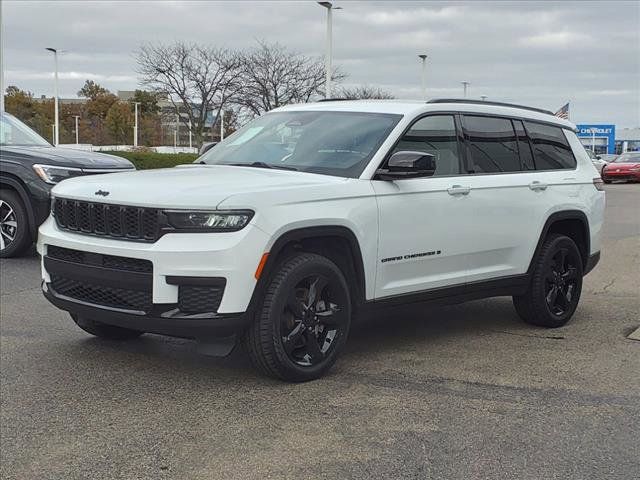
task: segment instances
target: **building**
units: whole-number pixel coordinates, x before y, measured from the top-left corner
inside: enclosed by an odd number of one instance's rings
[[[597,154],[617,154],[629,151],[640,151],[640,128],[634,128],[616,129],[616,126],[612,124],[577,124],[577,134],[585,148],[592,150]]]

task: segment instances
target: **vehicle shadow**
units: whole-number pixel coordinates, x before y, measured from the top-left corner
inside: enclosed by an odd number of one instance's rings
[[[418,305],[397,307],[359,318],[354,323],[340,363],[344,366],[353,357],[381,356],[408,347],[428,350],[430,344],[453,339],[457,337],[485,335],[498,331],[516,331],[521,328],[531,330],[519,322],[509,298],[498,298],[445,307],[429,307]],[[135,370],[142,368],[154,371],[162,370],[162,376],[169,375],[179,382],[181,378],[197,378],[205,384],[214,379],[218,382],[233,382],[243,378],[266,384],[277,382],[263,377],[253,369],[242,345],[238,345],[228,357],[212,357],[198,353],[196,341],[147,334],[138,339],[121,342],[115,342],[89,337],[79,342],[70,342],[65,345],[66,353],[82,362],[86,362],[89,351],[92,368],[101,369],[100,363],[105,360],[108,365],[125,363],[129,364],[135,357]]]

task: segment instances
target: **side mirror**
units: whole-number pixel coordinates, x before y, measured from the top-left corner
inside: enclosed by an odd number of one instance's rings
[[[215,146],[218,142],[204,142],[200,148],[199,153],[199,155],[202,155],[208,151]]]
[[[601,156],[600,155],[596,155],[595,158],[597,160],[601,160]]]
[[[380,169],[376,172],[376,176],[383,180],[392,180],[406,178],[415,178],[431,176],[435,173],[436,167],[436,160],[434,155],[428,153],[413,151],[399,151],[392,154],[387,163],[386,169]]]

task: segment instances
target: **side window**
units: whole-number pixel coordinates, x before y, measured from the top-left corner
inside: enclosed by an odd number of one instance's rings
[[[535,166],[532,153],[530,144],[523,126],[522,122],[519,120],[512,120],[516,132],[518,144],[518,148],[522,165],[524,170],[535,170]]]
[[[522,170],[519,157],[516,136],[511,120],[504,118],[477,116],[464,116],[463,121],[465,134],[467,141],[469,155],[468,162],[469,173],[515,172]]]
[[[401,138],[393,152],[409,150],[423,152],[434,155],[436,159],[436,168],[434,176],[456,175],[460,173],[460,165],[458,151],[458,145],[454,117],[450,115],[433,115],[421,119],[415,122],[406,134]]]
[[[532,142],[534,153],[536,168],[538,170],[565,169],[572,169],[576,167],[576,160],[562,129],[563,128],[526,121],[525,126]]]

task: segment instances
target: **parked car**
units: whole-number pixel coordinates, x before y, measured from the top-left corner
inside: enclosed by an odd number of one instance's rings
[[[38,226],[48,217],[50,209],[50,191],[52,186],[64,179],[84,175],[134,170],[134,166],[127,160],[116,156],[77,150],[54,147],[22,122],[10,114],[3,112],[0,115],[0,257],[10,257],[19,255],[27,249],[36,238]]]
[[[599,155],[595,153],[591,150],[590,149],[586,149],[586,151],[590,158],[594,166],[599,173],[602,173],[603,169],[607,165],[607,161],[604,159],[602,155]]]
[[[603,171],[602,177],[605,183],[610,183],[613,181],[640,181],[640,152],[627,152],[618,156],[613,163],[608,164]]]
[[[582,278],[599,262],[605,197],[603,186],[571,124],[546,111],[491,102],[442,100],[427,102],[334,101],[282,107],[263,115],[224,140],[198,160],[202,162],[169,169],[67,180],[53,189],[54,201],[51,217],[41,226],[37,249],[43,257],[43,291],[51,303],[68,312],[77,325],[88,333],[108,339],[130,339],[146,332],[196,339],[217,355],[227,354],[241,339],[255,367],[269,375],[292,382],[318,378],[332,366],[345,344],[354,315],[377,307],[418,302],[452,303],[495,296],[512,296],[516,311],[525,322],[544,327],[561,327],[574,315],[581,294]],[[87,220],[90,211],[98,221]]]

